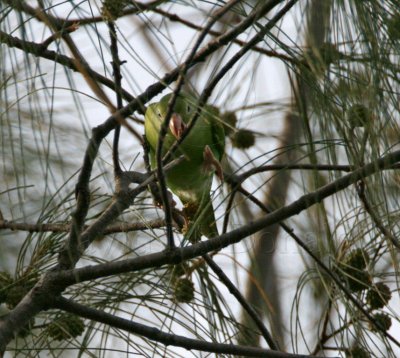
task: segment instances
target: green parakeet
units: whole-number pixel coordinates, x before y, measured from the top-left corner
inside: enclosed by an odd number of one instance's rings
[[[189,225],[189,238],[194,241],[199,233],[209,238],[218,235],[210,194],[214,172],[222,179],[222,171],[220,162],[224,154],[225,140],[224,128],[217,117],[219,111],[211,106],[207,105],[202,108],[201,113],[190,133],[179,146],[171,160],[183,155],[185,159],[166,173],[166,183],[170,190],[179,197],[184,206],[184,212]],[[189,94],[180,94],[176,101],[163,146],[163,156],[181,136],[195,111],[197,100]],[[168,110],[168,104],[172,94],[168,94],[157,103],[150,104],[145,115],[145,133],[149,146],[149,152],[152,170],[156,168],[156,153],[160,129]]]

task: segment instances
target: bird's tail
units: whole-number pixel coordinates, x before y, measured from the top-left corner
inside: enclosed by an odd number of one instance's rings
[[[206,192],[198,204],[196,210],[188,210],[186,215],[190,222],[188,230],[185,236],[191,241],[199,241],[201,235],[211,238],[219,235],[217,227],[213,208],[211,198],[209,192]]]

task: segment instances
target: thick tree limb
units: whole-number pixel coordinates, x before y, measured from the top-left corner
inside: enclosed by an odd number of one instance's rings
[[[260,357],[269,358],[305,358],[309,355],[300,355],[281,352],[251,347],[242,346],[230,344],[217,343],[198,340],[174,334],[166,333],[154,327],[150,327],[130,320],[118,317],[115,315],[79,304],[61,297],[55,301],[54,307],[67,311],[92,320],[106,324],[109,326],[124,330],[129,332],[161,343],[165,345],[170,345],[185,348],[189,350],[196,350],[220,354],[230,354],[240,356]]]

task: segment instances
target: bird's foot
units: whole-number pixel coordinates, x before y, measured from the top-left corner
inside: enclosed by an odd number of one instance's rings
[[[203,152],[204,164],[203,162],[204,169],[207,173],[214,170],[216,174],[221,181],[224,179],[223,172],[220,162],[216,159],[212,151],[208,145],[206,145]]]
[[[169,191],[167,191],[168,201],[169,205],[172,209],[176,207],[176,203],[177,204],[173,198],[173,196],[171,192]],[[155,200],[155,205],[159,208],[163,208],[162,202],[158,201],[160,200]]]

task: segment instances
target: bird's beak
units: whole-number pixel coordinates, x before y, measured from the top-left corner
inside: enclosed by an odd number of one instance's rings
[[[186,128],[186,124],[183,121],[181,117],[178,113],[173,113],[171,117],[171,119],[169,123],[169,127],[172,133],[176,139],[179,139]]]

